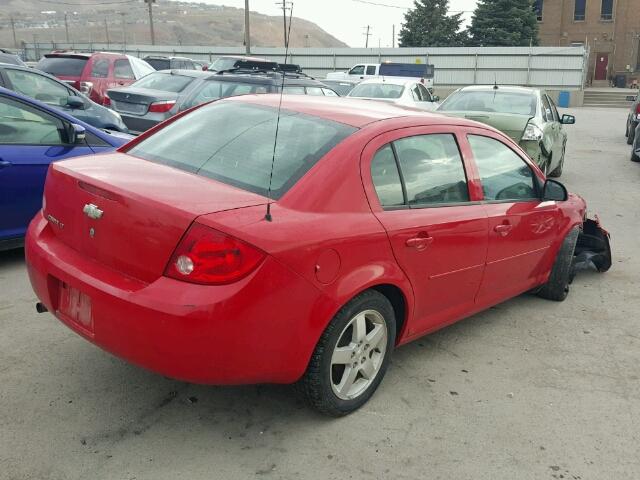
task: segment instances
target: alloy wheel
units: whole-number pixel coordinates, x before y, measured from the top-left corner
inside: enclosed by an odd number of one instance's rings
[[[354,316],[346,325],[339,337],[331,357],[330,379],[333,392],[339,398],[343,400],[350,400],[356,398],[368,389],[376,377],[384,361],[387,345],[387,324],[382,314],[375,310],[365,310]]]

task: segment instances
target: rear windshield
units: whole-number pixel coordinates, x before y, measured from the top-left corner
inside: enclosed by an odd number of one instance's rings
[[[349,92],[348,96],[353,97],[368,98],[395,99],[400,98],[403,92],[404,88],[402,85],[382,84],[361,84],[357,85]]]
[[[130,149],[129,154],[154,162],[167,165],[266,196],[268,191],[274,148],[277,114],[276,108],[227,102],[217,102],[201,108],[170,124]],[[295,112],[282,110],[279,123],[278,138],[273,167],[271,198],[278,199],[288,191],[313,165],[340,142],[357,130],[351,126]]]
[[[170,60],[168,59],[157,59],[145,58],[147,59],[143,59],[156,70],[162,70],[169,69],[170,67]]]
[[[38,69],[46,72],[55,76],[72,76],[77,77],[81,76],[83,70],[89,58],[65,57],[43,57],[38,63],[36,67]]]
[[[518,114],[532,116],[536,114],[537,99],[535,95],[530,93],[506,92],[498,90],[493,90],[489,91],[461,91],[453,94],[446,99],[439,107],[438,111],[459,111],[492,112]]]
[[[158,72],[156,73],[152,73],[146,76],[132,84],[133,87],[150,89],[178,93],[185,89],[194,79],[193,77]]]
[[[204,82],[195,89],[197,90],[185,103],[185,107],[190,107],[218,99],[249,94],[255,94],[270,93],[271,87],[268,85],[253,83],[247,83],[240,81],[229,81],[209,80]]]
[[[234,68],[235,64],[241,59],[231,58],[219,58],[210,65],[209,70],[218,71],[226,70]]]

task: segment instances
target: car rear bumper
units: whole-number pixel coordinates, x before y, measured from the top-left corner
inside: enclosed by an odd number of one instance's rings
[[[135,133],[141,133],[153,127],[159,123],[165,120],[167,118],[149,118],[146,116],[139,116],[131,115],[119,112],[125,125],[126,125],[130,132]]]
[[[326,300],[315,287],[269,256],[251,276],[231,285],[217,286],[194,285],[161,276],[151,283],[143,283],[88,259],[58,240],[48,223],[39,212],[30,225],[25,244],[28,274],[36,295],[48,310],[75,332],[107,351],[130,362],[169,377],[196,383],[212,384],[289,383],[296,381],[304,372],[311,354],[325,324],[314,316],[317,306]],[[70,289],[89,299],[90,322],[82,322],[71,315],[61,292]]]

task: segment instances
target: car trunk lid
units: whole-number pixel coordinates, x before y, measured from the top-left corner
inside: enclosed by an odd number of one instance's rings
[[[177,100],[179,94],[160,90],[156,90],[141,88],[130,87],[126,88],[108,90],[108,95],[111,101],[112,108],[119,112],[139,115],[143,115],[147,113],[151,104],[157,102],[168,102]]]
[[[162,275],[173,251],[190,224],[200,215],[267,203],[267,198],[207,178],[201,177],[166,166],[150,162],[121,153],[76,158],[51,165],[45,188],[44,215],[52,225],[52,231],[60,241],[86,257],[135,279],[150,282]]]

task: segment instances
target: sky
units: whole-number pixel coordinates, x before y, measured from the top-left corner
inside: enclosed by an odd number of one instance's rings
[[[393,26],[396,25],[396,37],[404,20],[404,14],[409,7],[413,6],[413,0],[293,0],[293,17],[297,16],[313,22],[340,40],[352,47],[365,47],[365,38],[366,26],[370,25],[369,47],[391,47]],[[276,5],[276,0],[250,0],[250,10],[269,15],[282,15],[282,9]],[[451,12],[466,11],[463,15],[466,22],[470,21],[471,11],[475,8],[476,0],[450,0],[450,8]],[[199,0],[207,3],[244,8],[244,0]],[[388,6],[379,6],[364,2],[380,3]],[[296,28],[294,22],[291,28]]]

